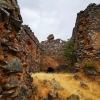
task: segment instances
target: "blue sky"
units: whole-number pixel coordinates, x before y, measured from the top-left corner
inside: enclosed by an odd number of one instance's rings
[[[95,3],[99,4],[100,2],[100,0],[18,0],[18,3],[20,7],[21,14],[23,18],[23,24],[27,24],[32,30],[36,36],[39,40],[40,41],[42,41],[47,40],[47,36],[50,34],[54,34],[55,38],[55,39],[59,38],[63,40],[66,40],[70,38],[72,34],[72,31],[75,25],[77,14],[79,12],[82,10],[83,10],[91,3]]]

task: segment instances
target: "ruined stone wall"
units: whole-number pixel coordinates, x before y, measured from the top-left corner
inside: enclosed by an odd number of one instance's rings
[[[27,25],[21,25],[22,21],[22,18],[20,14],[20,9],[17,3],[17,0],[0,0],[0,100],[33,100],[32,97],[33,88],[32,83],[33,80],[30,75],[31,71],[40,71],[40,64],[39,66],[40,58],[40,51],[39,42],[38,40],[30,29]]]
[[[96,63],[97,68],[100,68],[100,62],[99,64],[100,58],[100,4],[98,5],[94,4],[90,4],[84,11],[80,11],[77,15],[76,23],[74,28],[73,31],[72,39],[74,39],[76,51],[77,51],[77,62],[80,63],[81,66],[85,64],[83,63],[86,62],[95,61]],[[93,73],[89,72],[92,74],[96,74],[96,72],[91,72]]]
[[[44,58],[44,61],[41,62],[45,63],[43,64],[49,67],[46,68],[51,67],[55,68],[60,65],[65,65],[63,64],[67,65],[68,64],[68,60],[67,62],[66,57],[63,57],[62,54],[64,51],[66,47],[66,41],[64,41],[60,39],[55,39],[57,40],[52,39],[51,40],[43,41],[41,43],[41,48],[43,49],[42,56],[41,55],[43,61]]]
[[[41,69],[40,58],[40,54],[41,50],[40,45],[38,40],[35,36],[31,29],[26,25],[22,25],[22,27],[20,31],[19,30],[20,38],[20,39],[22,43],[23,50],[27,50],[25,51],[29,54],[26,54],[28,58],[30,55],[30,60],[29,60],[31,68],[31,71],[34,72],[39,72]]]

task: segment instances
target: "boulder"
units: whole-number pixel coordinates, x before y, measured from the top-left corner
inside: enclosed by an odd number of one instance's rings
[[[70,95],[72,96],[67,97],[67,99],[65,100],[80,100],[79,96],[75,94]]]
[[[53,100],[53,99],[58,97],[58,93],[54,90],[50,90],[48,93],[48,100]]]
[[[51,40],[54,40],[54,35],[52,34],[51,34],[46,38],[50,41]]]
[[[9,81],[9,82],[4,85],[3,86],[4,89],[6,90],[17,87],[19,84],[19,83],[18,79],[14,76],[12,76]]]
[[[6,70],[6,73],[11,73],[22,72],[23,70],[21,61],[17,58],[13,58],[11,59],[7,62],[6,63],[5,65],[0,65],[1,69],[2,67],[5,72]]]

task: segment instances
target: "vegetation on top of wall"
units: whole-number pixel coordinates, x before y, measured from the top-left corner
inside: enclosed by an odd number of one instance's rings
[[[66,44],[66,48],[62,55],[66,57],[68,57],[66,58],[72,62],[70,63],[75,63],[76,61],[76,50],[74,48],[74,41],[72,40],[68,40]]]

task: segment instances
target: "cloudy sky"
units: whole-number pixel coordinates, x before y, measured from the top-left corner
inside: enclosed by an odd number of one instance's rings
[[[70,38],[71,37],[73,28],[75,25],[77,13],[81,10],[84,10],[90,2],[91,3],[100,3],[100,0],[18,0],[19,6],[20,6],[21,14],[23,18],[23,24],[25,24],[29,25],[36,36],[39,40],[40,41],[47,40],[47,36],[50,34],[54,34],[55,38],[60,38],[64,40],[66,40]]]

